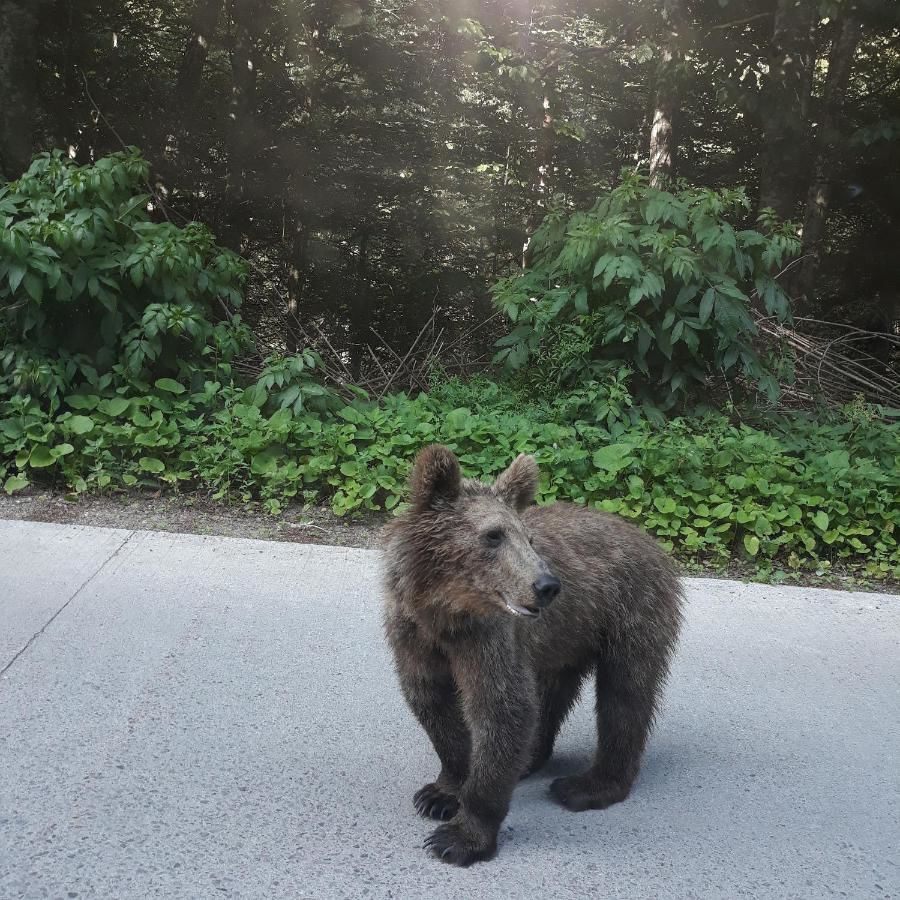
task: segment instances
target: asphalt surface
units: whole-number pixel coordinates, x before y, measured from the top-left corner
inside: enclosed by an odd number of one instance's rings
[[[565,727],[550,766],[517,789],[495,861],[458,871],[428,857],[419,847],[432,826],[415,816],[410,796],[438,770],[427,741],[400,699],[381,634],[376,555],[369,551],[219,538],[0,521],[0,898],[79,897],[126,898],[636,898],[900,898],[900,597],[690,580],[687,625],[663,710],[632,797],[608,811],[574,814],[553,805],[546,793],[551,778],[586,765],[594,743],[590,702],[583,700]]]

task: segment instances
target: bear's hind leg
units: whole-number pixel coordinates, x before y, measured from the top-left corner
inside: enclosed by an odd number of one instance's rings
[[[522,776],[523,779],[540,770],[552,756],[555,740],[562,725],[579,695],[586,673],[573,668],[569,668],[541,679],[539,690],[540,706],[540,718],[532,756],[528,766]]]
[[[551,784],[551,794],[563,805],[571,810],[603,809],[626,798],[637,775],[641,758],[653,721],[658,696],[665,675],[667,660],[665,653],[659,654],[659,659],[627,654],[620,647],[617,652],[601,659],[597,671],[597,705],[598,749],[593,766],[584,773],[556,779]]]

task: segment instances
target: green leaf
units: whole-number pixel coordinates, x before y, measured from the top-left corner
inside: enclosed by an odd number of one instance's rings
[[[116,417],[128,410],[131,402],[121,397],[116,397],[102,401],[99,405],[100,411],[112,417]]]
[[[740,350],[739,346],[733,343],[725,352],[722,363],[724,371],[729,370],[734,364],[739,356]]]
[[[597,278],[610,264],[616,258],[611,254],[603,254],[597,261],[594,267],[593,274],[593,278]]]
[[[10,495],[15,492],[24,488],[29,485],[28,479],[21,475],[11,475],[6,480],[4,486],[5,492]]]
[[[615,473],[630,466],[634,460],[631,445],[619,443],[608,445],[597,450],[593,455],[593,464],[597,468],[611,473]]]
[[[160,390],[176,395],[185,394],[186,388],[176,381],[170,378],[160,378],[155,383],[155,387]]]
[[[446,420],[447,428],[453,431],[462,431],[471,427],[472,414],[469,408],[461,407],[453,410],[447,415]]]
[[[283,458],[283,454],[280,448],[276,447],[270,447],[253,456],[251,463],[251,470],[252,474],[265,475],[273,473],[278,467],[279,463]]]
[[[14,293],[20,284],[27,271],[27,267],[21,264],[14,262],[10,262],[8,266],[8,279],[10,292]]]
[[[638,332],[637,341],[638,354],[640,359],[644,358],[649,348],[652,336],[651,332],[645,327],[642,326]]]
[[[28,464],[34,468],[43,468],[55,464],[56,458],[52,453],[51,448],[43,444],[38,444],[32,450],[28,458]]]
[[[143,471],[155,474],[162,473],[165,469],[165,465],[160,459],[153,457],[141,457],[138,462],[139,464],[139,468]]]
[[[733,510],[733,504],[730,502],[723,502],[712,508],[711,515],[715,518],[726,518],[730,516]]]
[[[823,532],[828,529],[829,521],[830,521],[828,515],[824,512],[820,510],[815,513],[812,517],[812,520],[815,526]]]
[[[77,415],[70,417],[67,421],[67,426],[72,432],[78,435],[82,435],[88,433],[94,429],[95,425],[94,421],[90,417],[82,415]]]
[[[363,418],[358,410],[351,406],[345,406],[338,410],[336,414],[348,422],[355,424],[359,424],[363,422]]]
[[[66,397],[66,404],[72,409],[85,409],[90,410],[96,408],[99,401],[98,397],[91,395],[80,395],[77,394]]]
[[[745,534],[743,541],[746,550],[750,556],[754,557],[758,554],[760,547],[760,543],[759,538],[751,534]]]
[[[574,305],[577,312],[585,315],[588,311],[588,302],[587,289],[582,285],[575,294],[574,299]]]
[[[26,291],[35,302],[41,302],[43,295],[43,280],[39,277],[28,271],[24,278],[24,284]]]
[[[676,501],[674,499],[667,497],[656,497],[653,502],[655,507],[660,513],[669,514],[675,511],[677,507]]]
[[[706,323],[709,319],[714,309],[715,295],[715,288],[709,288],[704,294],[701,300],[700,304],[698,317],[701,325]]]
[[[694,284],[687,284],[682,287],[676,296],[675,303],[675,307],[679,309],[683,309],[687,307],[691,301],[699,293],[700,285]]]

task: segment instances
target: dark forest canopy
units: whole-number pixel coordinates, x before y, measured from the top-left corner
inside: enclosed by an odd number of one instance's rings
[[[222,241],[254,262],[250,296],[259,332],[274,346],[296,348],[314,321],[361,366],[363,345],[377,343],[373,329],[399,349],[407,345],[434,311],[448,334],[459,334],[491,315],[489,285],[522,262],[525,243],[552,204],[585,210],[628,169],[643,169],[655,183],[746,189],[751,199],[748,226],[763,205],[803,227],[802,258],[784,280],[798,312],[884,331],[896,328],[898,308],[896,253],[900,235],[900,6],[890,0],[680,0],[535,3],[392,1],[136,0],[0,0],[0,175],[14,179],[37,150],[61,147],[82,164],[126,145],[138,145],[152,165],[152,184],[168,216],[205,220]]]

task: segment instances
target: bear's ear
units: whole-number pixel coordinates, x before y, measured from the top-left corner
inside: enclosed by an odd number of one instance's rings
[[[520,454],[516,459],[497,479],[494,486],[495,491],[505,503],[520,512],[527,508],[533,501],[536,493],[539,477],[538,465],[532,455]]]
[[[424,448],[417,456],[410,479],[411,502],[414,508],[422,510],[433,507],[437,502],[454,502],[459,495],[461,483],[461,472],[458,460],[451,450],[444,446],[435,444]]]

